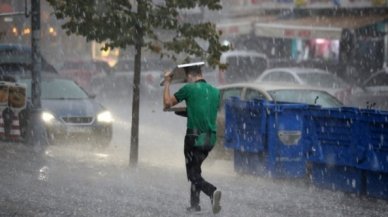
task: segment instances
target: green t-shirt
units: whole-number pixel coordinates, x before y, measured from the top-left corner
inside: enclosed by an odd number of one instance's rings
[[[200,80],[193,83],[189,83],[185,85],[174,94],[174,95],[178,102],[185,100],[187,109],[187,128],[190,129],[197,130],[199,134],[197,141],[195,146],[204,146],[209,140],[207,136],[210,136],[210,145],[214,145],[216,141],[216,121],[217,113],[220,101],[220,93],[218,89],[210,85],[204,80]]]

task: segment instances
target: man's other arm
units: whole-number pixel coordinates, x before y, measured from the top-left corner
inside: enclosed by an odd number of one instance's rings
[[[164,76],[164,80],[165,80],[164,84],[163,99],[164,109],[166,109],[170,108],[178,103],[178,102],[174,95],[171,96],[170,91],[170,86],[172,77],[171,76],[171,72],[166,72]]]

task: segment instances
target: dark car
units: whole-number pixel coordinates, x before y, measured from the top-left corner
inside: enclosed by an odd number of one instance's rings
[[[63,141],[68,141],[73,138],[76,142],[85,141],[90,142],[102,146],[107,146],[111,142],[112,136],[112,125],[113,119],[111,113],[95,100],[94,97],[90,97],[87,93],[72,80],[63,78],[56,76],[42,76],[41,85],[41,98],[43,113],[42,118],[48,134],[49,140],[52,143]],[[31,78],[26,77],[18,79],[18,83],[23,83],[27,85],[27,96],[31,96]]]

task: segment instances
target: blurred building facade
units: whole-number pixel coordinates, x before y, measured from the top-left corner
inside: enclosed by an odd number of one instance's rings
[[[367,77],[371,73],[387,65],[388,61],[388,0],[382,0],[223,0],[223,14],[222,19],[217,21],[217,27],[223,34],[223,39],[231,42],[236,49],[253,49],[263,53],[273,60],[273,65],[284,66],[304,63],[310,65],[328,68],[344,77],[355,76],[361,79]]]
[[[205,20],[216,22],[217,27],[222,33],[222,40],[230,41],[235,49],[252,49],[265,54],[277,64],[288,64],[292,62],[313,62],[324,63],[328,67],[335,66],[337,71],[345,72],[352,68],[361,69],[362,73],[374,71],[388,63],[388,0],[222,0],[223,9],[219,11],[210,11],[199,8],[183,11],[181,15],[184,21],[194,22]],[[56,19],[48,2],[41,0],[41,41],[43,55],[56,67],[60,67],[65,59],[103,59],[113,64],[120,54],[119,50],[109,51],[101,51],[101,44],[86,41],[84,37],[68,35],[61,29],[62,21]],[[30,44],[30,17],[21,16],[0,16],[0,43],[7,43]],[[25,8],[25,0],[0,0],[0,13],[23,12]],[[338,69],[338,63],[346,67]],[[157,0],[158,5],[163,1]]]
[[[56,19],[50,6],[45,0],[41,0],[41,47],[42,55],[57,68],[60,68],[66,58],[91,59],[92,55],[91,49],[92,43],[87,43],[84,37],[76,36],[72,35],[68,36],[61,28],[62,21]],[[7,11],[4,11],[1,6],[0,7],[0,14],[3,14],[0,18],[0,43],[11,43],[16,44],[31,45],[31,17],[24,14],[25,10],[25,0],[0,0],[0,5],[7,5],[12,9],[7,12],[15,13],[19,13],[21,14],[8,16],[4,15]],[[28,14],[31,7],[30,1],[27,1],[27,12]]]

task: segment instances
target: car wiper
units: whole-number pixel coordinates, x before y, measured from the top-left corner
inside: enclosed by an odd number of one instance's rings
[[[316,105],[319,98],[319,96],[316,96],[315,100],[314,101],[315,106]]]
[[[43,97],[40,99],[45,100],[65,100],[65,98],[43,98]],[[29,99],[31,98],[30,96]]]
[[[375,102],[371,102],[371,104],[368,100],[366,103],[366,108],[369,109],[373,109],[373,107],[374,107],[378,104]]]
[[[86,98],[75,98],[63,97],[59,97],[57,98],[47,98],[45,99],[54,100],[77,100],[88,99]]]

